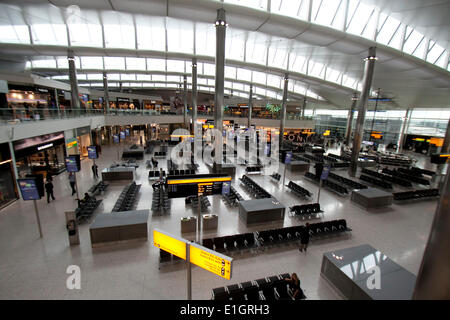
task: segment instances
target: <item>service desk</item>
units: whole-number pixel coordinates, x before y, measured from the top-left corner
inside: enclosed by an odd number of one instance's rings
[[[393,196],[392,194],[376,188],[368,188],[366,189],[352,190],[351,200],[356,203],[366,208],[373,208],[386,207],[391,205],[393,201]]]
[[[196,217],[192,217],[185,217],[181,218],[181,232],[184,233],[192,232],[196,232],[197,221]]]
[[[292,160],[291,162],[286,165],[287,170],[291,171],[292,172],[307,172],[309,171],[310,163],[304,162],[306,161],[296,160]]]
[[[116,212],[99,214],[96,217],[94,221],[89,228],[92,248],[104,244],[109,244],[132,240],[142,240],[147,241],[148,237],[148,229],[147,224],[149,213],[149,209],[145,210],[140,210]]]
[[[135,168],[129,167],[116,167],[114,168],[104,168],[101,173],[102,173],[102,179],[103,181],[124,180],[134,180],[134,176]]]
[[[322,262],[321,275],[327,280],[344,296],[348,299],[355,300],[410,300],[413,294],[416,280],[416,276],[393,261],[379,251],[367,244],[358,246],[324,253]]]
[[[239,202],[239,215],[240,219],[248,225],[250,224],[268,222],[282,220],[284,219],[285,211],[285,206],[278,201],[277,199],[273,198],[265,198],[263,199],[247,200]]]
[[[214,214],[206,214],[202,216],[202,226],[203,230],[217,229],[218,227],[218,216]]]

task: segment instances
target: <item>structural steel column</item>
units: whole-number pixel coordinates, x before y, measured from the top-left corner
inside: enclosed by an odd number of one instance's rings
[[[109,113],[109,98],[108,85],[107,76],[106,72],[103,72],[103,84],[104,92],[105,110],[108,115]]]
[[[61,118],[60,107],[58,96],[58,92],[56,88],[54,89],[55,101],[55,106],[57,110],[58,118]]]
[[[431,300],[446,300],[450,299],[450,269],[449,265],[450,257],[450,223],[450,170],[448,170],[442,190],[440,200],[433,221],[421,264],[416,281],[414,293],[412,298],[422,300],[426,299]]]
[[[286,74],[284,78],[284,83],[283,96],[281,112],[280,126],[279,139],[279,147],[281,150],[283,146],[284,132],[285,125],[287,104],[288,84],[288,75]]]
[[[357,103],[358,99],[357,93],[354,93],[352,97],[352,104],[350,109],[349,112],[347,123],[346,133],[345,140],[345,144],[348,146],[350,142],[354,115],[356,103]]]
[[[197,123],[197,62],[196,58],[192,58],[192,89],[191,93],[192,103],[192,134],[194,135],[194,139],[197,139],[196,125]]]
[[[408,130],[412,112],[412,108],[408,108],[405,114],[405,116],[400,133],[400,134],[397,145],[397,153],[401,153],[403,150],[403,146],[404,144],[407,131]]]
[[[360,98],[357,105],[358,114],[356,126],[354,134],[350,167],[349,168],[349,176],[355,177],[358,165],[358,158],[361,145],[364,125],[366,109],[371,87],[373,78],[375,61],[376,61],[376,47],[370,47],[368,56],[365,60],[364,74],[363,79],[363,84]]]
[[[252,99],[253,87],[251,83],[250,85],[249,97],[248,108],[248,129],[252,128],[251,127],[252,117],[252,108],[253,104]]]
[[[68,53],[69,78],[70,82],[71,90],[71,104],[72,110],[77,110],[75,111],[79,112],[80,106],[79,94],[77,78],[75,62],[73,51],[69,50]]]
[[[223,128],[223,119],[224,97],[224,78],[225,56],[225,47],[226,29],[227,25],[226,20],[225,10],[222,8],[217,10],[217,18],[215,23],[216,31],[216,48],[215,71],[215,92],[214,115],[214,125],[218,132],[216,137],[217,141],[215,143],[215,161],[218,165],[222,163],[223,153],[223,138],[222,134]]]
[[[184,75],[183,78],[184,91],[183,94],[183,120],[184,128],[186,129],[188,128],[187,121],[187,110],[188,106],[187,99],[187,75]]]
[[[449,119],[444,140],[443,145],[441,148],[441,153],[449,153],[450,151],[450,119]]]
[[[307,101],[306,97],[304,97],[302,108],[302,110],[301,117],[304,118],[305,116],[305,112]]]

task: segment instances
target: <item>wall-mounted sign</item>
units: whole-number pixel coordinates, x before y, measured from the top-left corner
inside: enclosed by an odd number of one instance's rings
[[[38,151],[43,150],[49,148],[53,146],[53,143],[48,143],[50,144],[43,145],[38,147],[37,149]]]
[[[77,138],[69,138],[71,139],[67,139],[66,145],[67,149],[70,149],[78,146],[78,142]]]
[[[39,200],[40,198],[36,182],[36,180],[32,178],[27,178],[29,179],[17,179],[21,193],[23,200]]]
[[[115,143],[119,143],[120,142],[119,135],[118,134],[114,134],[113,137],[113,142]]]

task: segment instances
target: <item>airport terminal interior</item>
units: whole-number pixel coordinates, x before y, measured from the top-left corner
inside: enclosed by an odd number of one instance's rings
[[[450,1],[324,0],[177,0],[7,1],[0,3],[0,300],[65,299],[270,301],[281,300],[373,300],[450,299],[450,210],[449,205],[450,187],[448,163],[450,156]]]

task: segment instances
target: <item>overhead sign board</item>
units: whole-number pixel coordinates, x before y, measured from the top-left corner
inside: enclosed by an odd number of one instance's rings
[[[169,198],[177,198],[190,196],[222,194],[223,183],[227,182],[231,184],[231,177],[226,174],[201,174],[199,175],[171,176],[167,176],[166,182],[168,189],[168,194]]]
[[[320,179],[322,180],[326,180],[328,177],[330,170],[330,166],[326,166],[324,167],[323,168],[322,173]]]
[[[88,154],[88,158],[91,159],[96,159],[98,158],[96,146],[88,146],[87,148]]]
[[[160,230],[155,228],[153,232],[153,242],[156,247],[160,249],[170,253],[186,261],[186,240],[177,238],[171,235],[169,235]]]
[[[79,155],[71,155],[73,156],[69,156],[65,157],[66,170],[69,172],[76,172],[80,171],[80,160]]]
[[[190,262],[210,272],[228,280],[230,280],[232,275],[232,258],[226,256],[216,252],[194,243],[190,243]]]
[[[187,246],[189,246],[189,262],[202,268],[223,278],[230,280],[232,275],[232,264],[233,258],[221,254],[200,245],[181,238],[176,237],[165,232],[155,228],[153,232],[153,242],[155,247],[170,253],[186,261],[186,254]]]

